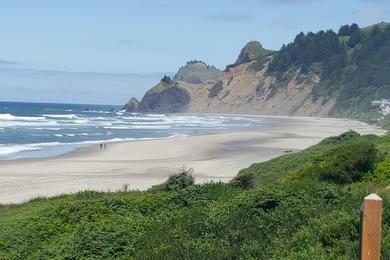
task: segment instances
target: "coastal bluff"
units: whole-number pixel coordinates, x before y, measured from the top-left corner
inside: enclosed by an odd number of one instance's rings
[[[390,97],[390,80],[387,75],[390,75],[390,68],[387,58],[390,53],[390,27],[388,23],[381,23],[360,29],[356,24],[342,26],[337,33],[331,30],[298,34],[293,42],[283,46],[279,51],[266,50],[259,41],[251,41],[244,46],[233,64],[229,65],[222,71],[201,61],[191,61],[182,67],[172,79],[166,76],[146,93],[140,102],[133,97],[122,109],[132,112],[180,113],[219,113],[291,116],[346,117],[375,123],[382,117],[382,112],[371,104]]]

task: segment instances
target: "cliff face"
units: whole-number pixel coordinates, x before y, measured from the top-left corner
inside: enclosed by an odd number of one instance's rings
[[[190,103],[191,99],[190,93],[184,88],[180,86],[178,82],[173,81],[169,83],[161,82],[147,92],[142,99],[141,103],[142,105],[142,111],[150,112],[163,113],[170,113],[187,112],[187,105]]]
[[[160,82],[148,91],[146,92],[140,103],[135,97],[131,98],[129,102],[123,107],[126,111],[133,112],[143,112],[166,113],[173,113],[186,112],[188,104],[191,102],[191,96],[187,89],[181,86],[179,82],[173,81],[169,77],[164,77]]]
[[[187,84],[180,84],[183,88],[187,89],[191,96],[191,101],[186,107],[185,111],[195,113],[227,113],[250,114],[275,115],[294,115],[317,116],[326,116],[334,104],[334,100],[329,100],[325,102],[321,100],[314,101],[310,98],[313,87],[319,80],[318,76],[313,74],[303,80],[299,76],[299,71],[295,72],[291,78],[281,81],[266,72],[269,61],[264,64],[262,69],[258,70],[258,65],[256,61],[251,61],[234,67],[225,72],[217,79],[204,85],[202,88],[197,88]]]
[[[235,66],[230,68],[222,73],[217,79],[208,81],[202,84],[193,84],[181,81],[174,80],[168,84],[161,82],[147,92],[143,98],[140,107],[142,109],[134,110],[129,104],[125,107],[128,111],[170,113],[184,112],[195,113],[227,113],[273,115],[326,116],[334,104],[334,99],[327,100],[319,99],[314,102],[311,98],[311,94],[313,87],[319,80],[318,75],[312,74],[303,78],[298,70],[282,79],[278,79],[267,72],[268,66],[273,57],[269,56],[261,62],[257,60]]]
[[[123,108],[124,109],[127,111],[137,112],[142,110],[141,107],[141,102],[136,99],[134,96],[133,98],[131,98],[128,102]]]
[[[339,116],[373,120],[377,119],[378,113],[372,109],[371,102],[376,99],[390,98],[390,29],[388,24],[361,29],[355,25],[341,27],[338,33],[331,31],[304,34],[300,33],[293,42],[283,47],[277,52],[266,50],[257,42],[249,42],[241,51],[235,63],[228,66],[222,73],[203,63],[191,62],[181,68],[173,80],[166,77],[158,84],[146,93],[140,104],[133,100],[124,108],[130,111],[173,113],[180,112],[203,113],[231,113],[275,115],[318,116]]]

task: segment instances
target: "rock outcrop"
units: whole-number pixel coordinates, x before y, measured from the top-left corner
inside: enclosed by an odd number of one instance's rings
[[[134,112],[143,112],[166,113],[172,113],[185,112],[187,106],[191,100],[190,93],[186,89],[181,87],[177,82],[173,81],[169,77],[164,77],[159,83],[148,91],[146,93],[139,104],[133,99],[124,107],[127,111]]]
[[[241,51],[237,59],[233,65],[237,65],[249,62],[263,57],[268,56],[274,52],[269,50],[264,49],[260,42],[256,41],[249,41],[244,47]]]
[[[134,97],[132,97],[128,102],[128,103],[123,106],[123,109],[127,111],[136,112],[138,112],[142,110],[141,107],[141,102],[139,101]]]
[[[200,84],[204,83],[209,80],[213,80],[217,78],[221,75],[222,71],[213,66],[208,65],[205,63],[201,61],[193,60],[195,61],[190,61],[186,63],[186,65],[181,67],[176,74],[174,78],[174,80],[190,83],[195,84]]]

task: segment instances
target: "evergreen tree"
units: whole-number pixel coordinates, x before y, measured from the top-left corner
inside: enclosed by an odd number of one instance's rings
[[[348,43],[347,41],[347,46],[351,48],[355,47],[362,39],[362,33],[358,25],[354,23],[354,24],[351,25],[349,29],[349,35],[350,37]]]

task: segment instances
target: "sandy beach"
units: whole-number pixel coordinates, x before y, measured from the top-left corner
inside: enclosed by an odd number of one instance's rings
[[[115,191],[121,189],[125,184],[130,189],[144,190],[165,180],[183,166],[187,168],[193,168],[196,182],[200,183],[208,181],[221,181],[226,182],[236,175],[240,169],[247,167],[256,162],[265,161],[285,153],[285,150],[299,151],[317,143],[327,137],[337,135],[351,129],[363,134],[379,134],[384,133],[374,127],[358,121],[342,119],[296,118],[286,118],[283,123],[261,130],[242,130],[232,132],[166,139],[125,142],[108,144],[107,149],[102,150],[96,145],[86,148],[82,148],[68,154],[53,158],[0,161],[0,204],[23,202],[41,196],[51,196],[85,190]]]

